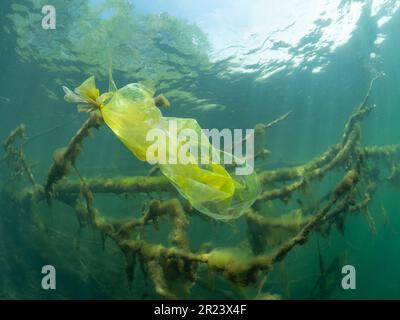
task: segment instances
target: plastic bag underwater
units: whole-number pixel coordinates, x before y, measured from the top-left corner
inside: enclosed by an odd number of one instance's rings
[[[216,219],[234,219],[242,215],[244,211],[250,207],[260,192],[260,186],[255,172],[249,175],[236,176],[233,172],[229,173],[225,167],[218,163],[213,162],[212,154],[218,153],[223,156],[223,153],[212,146],[195,119],[175,118],[163,117],[153,98],[154,92],[143,84],[132,83],[118,89],[110,76],[110,90],[100,96],[92,76],[73,92],[64,86],[65,99],[70,102],[79,103],[78,107],[81,111],[86,110],[81,103],[93,106],[99,109],[106,124],[122,142],[138,159],[152,163],[157,162],[163,175],[167,177],[183,197],[187,199],[196,210]],[[148,138],[149,130],[155,130],[165,137],[164,143],[159,143],[157,152],[152,155],[148,151],[154,144],[154,140]],[[183,141],[177,141],[176,136],[188,130],[197,134],[199,143],[193,144]],[[184,154],[187,160],[185,164],[180,161],[169,161],[177,157],[175,153]],[[171,122],[175,123],[177,130],[171,132],[170,127]],[[192,151],[197,149],[201,155],[199,160]],[[165,161],[159,161],[162,152],[166,157]],[[90,111],[90,106],[86,109]]]

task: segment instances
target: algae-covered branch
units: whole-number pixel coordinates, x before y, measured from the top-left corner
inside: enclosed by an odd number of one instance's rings
[[[17,212],[15,216],[31,222],[33,228],[43,228],[40,217],[48,209],[56,217],[58,204],[67,205],[78,221],[78,236],[86,229],[94,230],[102,236],[97,239],[105,249],[110,241],[125,261],[114,272],[125,273],[129,290],[135,290],[137,272],[152,283],[152,292],[165,299],[190,298],[194,286],[204,287],[211,292],[225,296],[256,298],[277,298],[272,292],[268,292],[269,274],[275,267],[282,265],[294,248],[305,245],[313,235],[329,237],[333,228],[345,233],[347,216],[358,214],[366,220],[373,233],[376,229],[374,219],[368,208],[381,184],[399,187],[399,174],[400,146],[363,146],[361,142],[362,120],[374,110],[370,100],[374,78],[361,105],[350,115],[341,140],[316,157],[301,165],[267,170],[257,168],[265,159],[257,159],[255,176],[262,189],[252,201],[248,201],[254,194],[246,188],[252,181],[236,182],[223,167],[214,166],[207,171],[194,166],[174,168],[165,166],[147,176],[133,173],[126,176],[102,177],[100,173],[92,176],[79,175],[79,155],[85,152],[83,142],[93,128],[99,128],[104,120],[139,159],[143,156],[143,147],[140,133],[116,125],[115,115],[102,108],[109,106],[121,107],[125,103],[140,103],[124,100],[125,95],[140,95],[150,107],[153,117],[147,122],[156,121],[157,125],[163,121],[157,106],[169,106],[169,101],[162,95],[155,99],[141,87],[129,87],[102,98],[91,86],[84,86],[77,92],[98,106],[88,113],[88,119],[64,147],[56,150],[46,179],[40,183],[35,177],[35,171],[25,154],[23,140],[28,129],[22,124],[17,126],[3,142],[5,164],[8,168],[10,183],[24,178],[19,190],[10,190],[5,183],[1,191],[11,199]],[[200,244],[192,245],[188,233],[200,223],[210,226],[223,225],[233,229],[244,224],[247,232],[230,246],[210,242],[207,234],[201,234]],[[131,206],[129,217],[117,218],[109,212],[110,207],[104,206],[104,199],[133,204],[129,199],[137,196],[137,204]],[[230,206],[236,203],[244,215],[235,220],[215,220],[209,212],[228,214]],[[314,185],[326,179],[328,185],[313,203],[307,203]],[[256,139],[261,139],[265,131],[286,118],[287,114],[267,124],[256,124]],[[217,281],[223,281],[235,289],[233,294],[215,287]],[[154,242],[148,234],[168,234]],[[285,211],[277,215],[272,209],[278,203]],[[193,189],[200,182],[209,189]],[[119,124],[138,120],[121,118]],[[134,117],[143,116],[137,112]],[[67,141],[60,141],[61,147]],[[41,237],[50,236],[44,232]]]

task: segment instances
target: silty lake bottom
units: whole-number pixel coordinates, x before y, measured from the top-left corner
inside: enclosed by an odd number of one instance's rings
[[[0,158],[0,299],[400,299],[400,246],[400,126],[399,54],[400,2],[387,0],[353,1],[316,1],[308,3],[298,0],[206,1],[60,1],[1,1],[0,92],[0,134],[2,145]],[[202,171],[197,167],[178,167],[179,179],[173,180],[165,168],[150,165],[138,156],[137,128],[146,128],[149,118],[140,119],[141,113],[129,112],[119,121],[134,124],[125,127],[131,140],[122,143],[111,122],[116,119],[114,114],[104,123],[110,102],[101,100],[94,86],[80,94],[89,112],[78,112],[76,106],[64,100],[63,86],[73,90],[93,75],[100,95],[109,91],[114,98],[122,95],[108,84],[111,69],[117,90],[132,82],[138,84],[129,99],[113,105],[144,106],[158,115],[153,119],[195,119],[202,129],[254,129],[255,180],[236,181],[231,166],[215,166]],[[231,213],[233,207],[237,216],[231,219],[218,219],[210,213]],[[208,190],[205,197],[192,190]]]

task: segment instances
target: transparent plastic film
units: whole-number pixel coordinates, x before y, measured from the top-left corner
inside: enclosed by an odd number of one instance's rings
[[[73,92],[64,87],[67,101],[88,104],[99,109],[106,124],[130,151],[140,160],[158,164],[161,171],[169,180],[183,197],[188,200],[193,208],[215,219],[234,219],[240,217],[252,204],[259,194],[260,188],[256,173],[240,176],[235,174],[235,170],[230,170],[215,159],[215,155],[219,154],[219,160],[227,155],[212,146],[195,119],[175,118],[163,117],[160,110],[155,104],[152,90],[141,84],[129,84],[117,90],[114,82],[110,78],[110,91],[100,96],[92,76]],[[190,133],[198,138],[184,142],[176,138],[183,133]],[[158,141],[156,151],[154,151],[155,139],[149,138],[149,132],[156,132],[163,138]],[[240,160],[230,155],[235,163]]]

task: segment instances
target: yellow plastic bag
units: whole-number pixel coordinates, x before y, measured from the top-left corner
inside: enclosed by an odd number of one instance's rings
[[[195,119],[169,118],[162,116],[161,112],[154,102],[152,90],[140,84],[129,84],[120,89],[116,88],[114,82],[110,78],[110,91],[101,95],[95,85],[94,76],[75,89],[75,93],[64,87],[66,101],[93,106],[88,108],[80,106],[80,110],[89,111],[94,107],[99,109],[106,124],[133,154],[142,161],[150,161],[148,151],[153,142],[148,139],[149,130],[156,129],[165,134],[165,142],[157,152],[165,152],[168,161],[175,156],[170,150],[183,151],[189,158],[189,163],[165,161],[159,164],[160,170],[171,182],[183,197],[187,199],[195,209],[211,217],[218,219],[230,219],[239,217],[254,201],[259,193],[259,186],[257,177],[255,173],[247,176],[235,176],[229,173],[221,164],[212,162],[212,153],[222,153],[210,144],[207,137],[201,139],[200,147],[208,151],[201,155],[201,159],[192,159],[193,155],[181,149],[188,145],[176,140],[174,136],[187,129],[193,130],[200,137],[204,134]],[[176,125],[176,132],[171,133],[169,126],[172,120]]]

